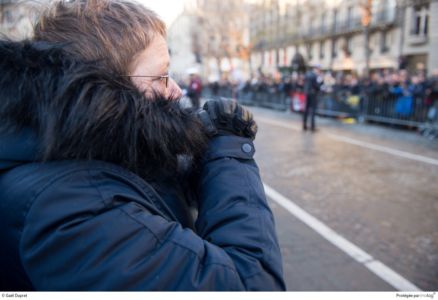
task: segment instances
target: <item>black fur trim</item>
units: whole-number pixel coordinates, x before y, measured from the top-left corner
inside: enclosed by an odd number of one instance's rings
[[[177,102],[161,98],[157,95],[150,99],[136,89],[129,79],[116,76],[96,67],[97,64],[76,62],[66,57],[61,46],[55,46],[42,43],[0,41],[0,100],[0,130],[18,131],[30,126],[37,134],[42,152],[40,160],[101,160],[118,164],[138,174],[146,179],[158,176],[170,176],[178,169],[177,155],[186,155],[198,161],[205,150],[207,138],[199,121],[192,112],[181,109]]]

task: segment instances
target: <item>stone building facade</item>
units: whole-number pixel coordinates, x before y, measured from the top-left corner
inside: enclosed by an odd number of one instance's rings
[[[438,31],[433,29],[438,28],[438,1],[434,0],[430,1],[419,0],[415,1],[406,1],[406,4],[403,8],[404,17],[403,21],[403,37],[401,45],[402,63],[407,69],[419,69],[426,68],[430,72],[434,70],[438,70]]]
[[[200,69],[200,64],[197,60],[193,46],[192,33],[197,20],[196,16],[188,10],[186,10],[178,16],[168,28],[167,38],[170,54],[170,70],[173,78],[179,82],[187,79],[189,70],[196,68],[196,69]]]
[[[276,69],[290,67],[293,59],[299,53],[308,65],[320,65],[323,69],[364,74],[368,69],[372,72],[377,70],[405,68],[411,71],[426,69],[430,72],[438,67],[438,50],[437,33],[430,29],[438,26],[438,1],[430,0],[417,1],[381,0],[368,1],[364,0],[258,0],[253,5],[253,10],[250,16],[250,43],[252,47],[251,63],[264,72],[272,72]],[[370,12],[370,24],[365,29],[364,20],[367,7]],[[370,50],[367,54],[367,43]]]

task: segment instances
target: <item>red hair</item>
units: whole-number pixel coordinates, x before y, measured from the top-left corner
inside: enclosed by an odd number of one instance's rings
[[[62,44],[65,51],[81,60],[97,62],[111,72],[119,74],[129,74],[131,66],[139,53],[148,47],[155,35],[166,36],[166,30],[164,22],[154,12],[139,4],[124,0],[59,0],[48,7],[46,11],[42,14],[34,28],[34,39],[40,41],[46,41],[51,43]]]

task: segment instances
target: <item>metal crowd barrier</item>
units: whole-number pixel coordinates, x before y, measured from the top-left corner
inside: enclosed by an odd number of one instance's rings
[[[422,124],[427,122],[427,113],[429,109],[429,106],[425,105],[423,98],[399,97],[393,95],[379,96],[378,95],[373,97],[368,96],[364,97],[364,111],[363,113],[365,120],[388,123],[392,124],[418,127]]]
[[[227,86],[225,87],[221,87],[215,91],[211,88],[205,87],[202,92],[202,96],[206,98],[209,98],[217,96],[228,98],[235,98],[235,95],[233,95],[233,91],[232,87]]]
[[[204,97],[209,98],[207,97],[218,96],[228,98],[234,98],[242,104],[252,106],[258,106],[281,110],[285,110],[289,108],[289,97],[282,92],[272,89],[264,90],[260,91],[244,90],[237,91],[230,88],[221,87],[216,93],[210,88],[204,89],[203,94]]]
[[[425,132],[429,135],[438,136],[438,103],[434,103],[430,105],[426,105],[424,99],[420,98],[412,98],[388,94],[375,96],[363,94],[357,95],[352,93],[348,90],[340,90],[330,93],[320,93],[318,101],[317,114],[323,116],[346,117],[354,118],[362,122],[371,121],[382,123],[407,126],[416,127]],[[255,91],[250,89],[237,91],[233,91],[229,88],[222,88],[217,91],[218,96],[238,98],[236,100],[245,105],[252,105],[271,108],[281,110],[290,110],[299,112],[304,110],[305,100],[305,95],[302,93],[294,93],[287,95],[283,92],[272,88],[263,90]],[[207,89],[205,95],[212,95],[211,91]]]
[[[262,91],[255,93],[252,94],[253,98],[253,103],[258,106],[281,110],[286,110],[287,108],[287,96],[282,92],[277,91],[273,89],[271,90]],[[243,95],[241,96],[245,98]]]
[[[433,139],[438,138],[438,101],[436,101],[430,105],[427,110],[426,117],[426,122],[421,124],[419,127],[420,131],[421,132],[423,136],[430,138],[428,139]]]
[[[360,96],[352,93],[346,90],[342,91],[327,93],[320,93],[318,99],[317,114],[325,116],[346,117],[359,118],[361,113],[361,109],[362,105]]]

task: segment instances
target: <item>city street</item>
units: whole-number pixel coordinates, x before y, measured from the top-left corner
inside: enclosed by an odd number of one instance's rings
[[[259,131],[256,141],[257,159],[270,203],[276,217],[276,224],[282,250],[285,276],[288,290],[303,291],[353,291],[438,290],[438,141],[426,139],[415,132],[376,125],[346,124],[334,119],[317,118],[319,130],[315,133],[301,131],[301,115],[251,107],[259,126]]]

